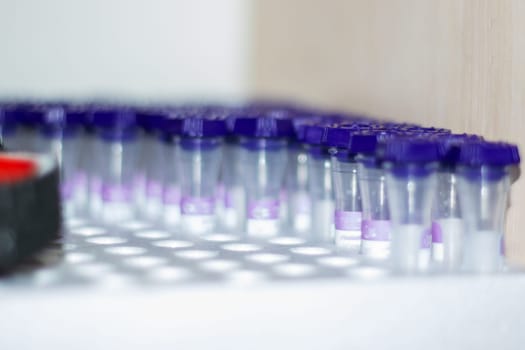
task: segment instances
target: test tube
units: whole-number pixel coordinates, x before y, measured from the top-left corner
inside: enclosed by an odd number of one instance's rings
[[[38,149],[51,153],[56,157],[60,171],[60,177],[61,193],[64,205],[64,215],[68,217],[75,215],[75,210],[77,206],[75,193],[78,188],[85,185],[78,176],[79,162],[79,154],[81,145],[82,129],[86,116],[85,111],[77,108],[60,105],[50,106],[41,108],[39,132],[40,137]]]
[[[358,252],[360,247],[362,218],[362,207],[361,196],[358,181],[358,167],[355,158],[355,154],[350,151],[349,147],[352,134],[360,130],[360,125],[354,124],[327,127],[327,145],[330,147],[332,168],[332,175],[334,187],[335,209],[333,213],[333,217],[335,232],[335,243],[337,247]]]
[[[482,140],[479,136],[462,134],[449,134],[436,137],[439,143],[440,161],[440,165],[437,174],[437,190],[433,207],[432,230],[432,255],[433,261],[447,270],[455,270],[460,268],[462,260],[464,233],[465,228],[459,200],[458,181],[458,175],[456,172],[456,168],[459,157],[459,152],[461,143]]]
[[[387,193],[389,202],[389,207],[392,225],[391,248],[391,261],[393,269],[402,272],[414,272],[427,269],[430,263],[431,231],[431,212],[433,200],[436,189],[436,174],[439,158],[438,143],[432,140],[414,137],[398,137],[386,139],[383,165],[386,172]]]
[[[238,111],[229,111],[226,117],[228,129],[228,134],[225,140],[223,161],[221,165],[221,178],[220,197],[222,201],[221,224],[222,229],[231,233],[240,234],[245,227],[246,207],[246,201],[242,176],[243,166],[239,159],[240,155],[239,138],[234,132],[235,119],[238,113],[243,113]]]
[[[170,111],[169,115],[164,118],[161,134],[162,145],[163,149],[164,167],[164,175],[162,199],[163,209],[162,221],[164,226],[169,229],[175,230],[179,228],[180,224],[181,209],[180,205],[181,199],[180,176],[181,167],[180,154],[180,137],[182,130],[183,119],[180,111]]]
[[[370,257],[384,259],[389,257],[392,226],[391,222],[385,170],[383,168],[383,160],[380,154],[380,143],[393,134],[388,130],[377,130],[360,131],[352,135],[350,148],[356,155],[356,160],[358,163],[358,174],[362,205],[361,245],[360,250],[361,254]]]
[[[306,153],[298,143],[294,143],[289,150],[289,158],[293,159],[289,164],[286,185],[288,196],[288,223],[287,227],[289,231],[301,236],[305,236],[307,232],[311,229],[312,222],[311,209],[311,200],[308,189],[308,157]]]
[[[314,242],[325,243],[334,243],[334,197],[332,177],[332,166],[330,158],[329,147],[327,147],[327,127],[320,123],[315,125],[307,125],[305,129],[305,133],[303,141],[306,146],[308,156],[307,160],[308,168],[308,185],[311,208],[311,227],[309,240]]]
[[[287,160],[287,145],[294,132],[292,122],[287,113],[270,110],[237,117],[234,126],[234,132],[239,138],[239,145],[240,151],[239,160],[243,167],[243,182],[246,195],[246,231],[249,236],[256,237],[269,237],[277,235],[280,227],[280,197],[283,184]]]
[[[143,132],[139,142],[140,142],[139,158],[137,160],[137,166],[135,174],[136,179],[135,184],[135,203],[139,213],[143,213],[145,219],[155,222],[161,220],[163,213],[163,198],[165,154],[164,145],[161,141],[164,124],[164,119],[168,116],[168,111],[162,108],[153,108],[141,108],[136,111],[137,123]]]
[[[96,172],[93,176],[93,189],[98,195],[93,199],[99,201],[101,207],[95,207],[99,212],[93,213],[97,219],[99,215],[106,224],[115,224],[132,218],[134,214],[133,192],[135,165],[137,157],[137,141],[138,133],[135,114],[132,109],[123,107],[94,109],[93,116],[93,122],[95,126],[97,138],[95,146]]]
[[[86,110],[86,118],[84,128],[84,135],[79,157],[80,166],[79,167],[80,177],[84,176],[87,185],[84,186],[85,192],[78,190],[79,196],[85,196],[85,200],[80,210],[84,212],[87,217],[96,220],[100,219],[102,208],[102,199],[100,195],[101,191],[101,177],[99,172],[100,160],[102,156],[98,154],[99,150],[99,142],[98,127],[96,127],[94,120],[95,111],[100,110],[109,109],[109,105],[100,105],[93,103],[89,103],[84,106]]]
[[[197,113],[197,115],[187,115],[183,121],[180,136],[180,164],[179,171],[181,190],[181,221],[183,232],[190,234],[201,234],[210,233],[216,226],[216,190],[218,182],[224,139],[227,132],[225,119],[212,117],[206,113]]]
[[[304,132],[308,123],[312,123],[319,119],[315,116],[309,116],[305,118],[294,118],[293,121],[295,133],[295,138],[291,140],[288,149],[288,166],[286,170],[285,184],[288,194],[288,202],[287,229],[294,234],[305,236],[310,229],[311,225],[311,206],[308,188],[308,167],[306,146],[298,140],[304,139]]]
[[[507,208],[512,177],[515,168],[519,167],[520,159],[517,146],[505,143],[491,142],[468,142],[461,145],[457,171],[459,178],[459,199],[466,226],[466,234],[464,247],[463,268],[468,271],[483,273],[498,272],[502,267],[503,261],[501,251],[501,245],[504,232],[505,216]]]
[[[79,216],[87,216],[89,213],[89,180],[90,174],[93,169],[93,150],[92,146],[94,135],[92,120],[92,106],[88,104],[76,104],[67,106],[67,113],[79,115],[80,122],[79,131],[76,137],[77,147],[76,158],[76,171],[74,177],[74,189],[73,193],[74,215]]]

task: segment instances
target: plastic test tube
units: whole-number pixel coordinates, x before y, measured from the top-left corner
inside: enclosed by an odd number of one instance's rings
[[[137,154],[137,140],[138,136],[135,113],[132,109],[121,107],[96,109],[93,113],[93,122],[96,129],[97,138],[95,146],[94,156],[97,157],[96,164],[96,171],[93,175],[93,189],[97,195],[93,200],[98,201],[99,205],[94,207],[98,211],[93,214],[95,219],[101,218],[106,224],[113,224],[130,219],[134,216],[133,192],[135,165]]]
[[[434,141],[415,137],[395,137],[385,141],[384,168],[386,172],[387,190],[392,226],[391,251],[391,262],[394,269],[401,272],[414,272],[418,270],[424,270],[429,267],[430,259],[431,233],[431,212],[434,194],[436,189],[436,173],[439,159],[438,144]]]
[[[75,206],[75,215],[84,216],[89,214],[89,176],[94,167],[92,166],[93,160],[92,146],[94,142],[94,133],[92,121],[92,106],[88,105],[70,105],[68,108],[68,113],[73,113],[83,115],[81,131],[77,137],[78,146],[76,155],[77,159],[77,168],[74,177],[75,188],[73,193]]]
[[[330,147],[332,167],[332,175],[334,186],[335,208],[333,216],[335,231],[335,244],[339,247],[357,252],[360,248],[362,216],[361,196],[358,181],[358,170],[355,155],[348,150],[352,134],[359,131],[359,124],[351,124],[332,127],[327,128],[327,145]]]
[[[240,149],[239,160],[243,167],[243,180],[246,196],[246,231],[249,236],[258,237],[270,237],[278,234],[280,226],[280,194],[283,184],[287,160],[287,145],[294,132],[292,121],[288,118],[288,114],[277,111],[267,111],[243,117],[237,117],[235,121],[234,132],[240,139],[239,145]]]
[[[164,172],[163,179],[162,205],[163,207],[162,222],[165,227],[169,229],[178,229],[180,225],[181,208],[180,205],[181,198],[180,177],[180,169],[181,164],[180,157],[180,138],[183,123],[182,114],[178,112],[172,111],[169,115],[164,118],[160,137],[162,142],[164,164],[163,168]]]
[[[183,232],[190,234],[201,234],[210,233],[216,226],[216,190],[218,182],[224,140],[227,130],[225,120],[213,117],[204,113],[198,113],[198,115],[188,115],[183,119],[180,135],[180,161],[179,174],[181,189],[181,223]]]
[[[84,108],[86,112],[86,118],[84,128],[84,132],[82,140],[82,146],[79,153],[79,178],[84,179],[85,185],[77,191],[79,198],[79,212],[83,212],[87,216],[93,219],[99,219],[101,210],[102,202],[100,195],[101,180],[99,172],[99,159],[101,156],[97,154],[98,150],[99,137],[97,133],[98,128],[95,127],[94,118],[95,111],[103,108],[103,106],[94,104],[86,104]],[[109,107],[105,105],[106,109]]]
[[[144,218],[155,222],[161,219],[163,215],[163,195],[164,171],[165,162],[164,157],[164,144],[161,142],[162,130],[164,126],[164,120],[169,114],[167,110],[160,108],[145,108],[136,111],[137,123],[142,129],[142,136],[139,140],[140,144],[139,159],[137,160],[136,179],[136,189],[138,190],[135,194],[136,206],[140,213],[144,213]]]
[[[468,271],[487,273],[499,271],[502,266],[502,241],[504,230],[505,218],[513,172],[519,166],[520,160],[518,149],[515,145],[492,142],[469,142],[461,145],[457,171],[459,178],[459,197],[462,211],[466,225],[466,236],[464,248],[463,268]]]
[[[288,200],[288,212],[287,216],[288,222],[287,226],[289,230],[295,234],[304,236],[311,228],[312,223],[311,210],[311,201],[308,189],[308,156],[303,146],[297,142],[292,142],[289,148],[289,153],[288,158],[291,159],[287,168],[286,185]]]
[[[390,136],[392,136],[392,132],[385,130],[370,130],[356,133],[352,136],[350,149],[357,155],[359,186],[361,194],[362,208],[361,245],[360,250],[361,254],[375,258],[385,258],[389,257],[392,226],[390,219],[390,212],[385,171],[382,166],[383,158],[379,155],[380,143]]]
[[[221,226],[226,232],[235,233],[240,233],[244,229],[246,213],[246,201],[242,176],[243,166],[239,159],[240,155],[239,141],[239,137],[235,135],[233,131],[236,117],[239,111],[231,111],[226,117],[228,128],[228,134],[225,140],[223,161],[221,165],[221,186],[219,195],[222,201],[221,214]]]
[[[286,170],[285,181],[285,185],[288,195],[288,202],[287,229],[292,233],[305,236],[310,229],[311,225],[311,206],[308,188],[308,167],[306,146],[298,140],[304,139],[304,132],[308,124],[320,120],[315,115],[302,118],[293,118],[295,137],[290,143],[288,147],[288,166]]]
[[[479,136],[460,134],[462,135],[451,134],[438,136],[440,159],[440,165],[437,174],[437,189],[435,199],[433,206],[432,223],[432,260],[447,270],[454,270],[459,269],[462,261],[464,230],[465,229],[459,201],[458,176],[456,173],[456,167],[458,160],[461,143],[478,140],[482,140]]]
[[[322,243],[334,243],[334,197],[330,154],[326,143],[327,135],[327,127],[320,123],[316,125],[306,125],[303,142],[306,146],[308,157],[308,185],[311,207],[311,213],[312,219],[309,240]]]
[[[79,213],[75,212],[78,207],[76,191],[85,186],[85,183],[78,173],[79,165],[79,153],[81,145],[82,129],[85,122],[86,116],[85,110],[66,106],[48,106],[41,109],[41,118],[39,122],[40,135],[39,144],[39,149],[52,153],[56,157],[60,170],[61,192],[64,203],[64,212],[65,216],[72,216]]]

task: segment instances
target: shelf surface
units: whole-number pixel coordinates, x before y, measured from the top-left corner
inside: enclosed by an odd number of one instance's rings
[[[180,236],[141,222],[131,222],[111,228],[81,220],[70,220],[62,239],[34,259],[0,281],[0,305],[6,317],[0,323],[4,333],[0,342],[7,348],[51,347],[60,348],[75,344],[75,349],[171,347],[222,349],[241,348],[259,349],[268,348],[334,349],[352,346],[385,349],[423,346],[427,349],[460,348],[518,348],[525,342],[525,302],[525,274],[513,269],[496,275],[441,274],[435,273],[413,276],[393,275],[382,261],[372,260],[327,246],[312,245],[296,237],[278,237],[267,240],[249,240],[221,233],[191,238]]]

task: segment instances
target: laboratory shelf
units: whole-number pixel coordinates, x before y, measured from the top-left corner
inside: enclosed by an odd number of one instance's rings
[[[525,275],[521,270],[508,268],[505,272],[489,275],[430,273],[406,276],[391,273],[384,262],[369,259],[328,246],[313,245],[299,238],[282,236],[264,240],[249,240],[218,232],[210,235],[189,238],[139,221],[108,227],[81,219],[67,221],[62,239],[12,273],[0,279],[0,309],[2,313],[0,345],[2,349],[43,348],[108,349],[189,349],[269,349],[346,349],[352,348],[394,349],[423,348],[427,349],[518,348],[525,342]]]

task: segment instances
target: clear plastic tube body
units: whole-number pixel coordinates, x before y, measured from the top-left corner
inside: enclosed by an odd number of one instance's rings
[[[22,151],[33,152],[38,152],[38,139],[39,137],[36,128],[37,127],[24,125],[19,127],[15,137],[10,142],[15,148]]]
[[[427,164],[403,164],[400,169],[393,168],[391,164],[386,164],[386,175],[387,189],[392,226],[391,247],[391,262],[394,269],[401,272],[414,272],[427,269],[429,267],[431,252],[431,212],[437,181],[436,173],[437,163]]]
[[[150,221],[157,222],[163,217],[163,202],[164,180],[165,175],[164,168],[166,163],[164,145],[159,139],[157,134],[146,135],[145,140],[149,151],[145,160],[145,174],[146,178],[145,191],[145,210],[146,216]]]
[[[190,234],[203,234],[212,232],[216,224],[216,190],[218,182],[222,153],[223,140],[220,138],[211,137],[209,138],[182,138],[180,144],[180,163],[179,174],[181,189],[181,223],[183,232]]]
[[[459,180],[459,198],[466,227],[463,262],[463,268],[469,271],[486,273],[499,271],[502,266],[502,241],[504,230],[505,213],[507,208],[511,181],[511,177],[508,168],[487,166],[471,167],[458,166]]]
[[[165,135],[162,144],[164,164],[163,168],[164,172],[163,191],[162,195],[163,209],[162,220],[165,227],[169,229],[178,229],[180,226],[180,210],[181,193],[179,167],[181,166],[180,157],[180,148],[179,137],[177,136]]]
[[[438,171],[437,176],[437,189],[433,209],[432,234],[432,256],[434,261],[448,270],[455,270],[460,268],[462,259],[464,235],[464,222],[462,218],[459,201],[458,184],[458,177],[454,170],[446,167]]]
[[[322,154],[315,152],[309,152],[308,163],[308,171],[309,175],[308,179],[311,204],[311,214],[312,218],[311,233],[309,239],[314,242],[329,243],[334,243],[334,204],[331,162],[330,157],[328,153]]]
[[[74,177],[74,186],[73,199],[75,208],[74,211],[76,215],[83,216],[89,214],[89,175],[94,165],[92,165],[93,161],[93,156],[91,152],[90,145],[92,135],[83,129],[78,138],[78,151],[76,154],[77,167]]]
[[[116,139],[102,137],[98,139],[95,146],[96,150],[95,154],[98,158],[98,164],[97,168],[100,179],[94,179],[95,183],[94,185],[101,202],[101,214],[103,221],[109,224],[113,224],[131,219],[134,215],[133,192],[134,178],[137,149],[136,134],[133,132],[129,137]]]
[[[85,151],[82,157],[83,168],[85,168],[88,179],[88,208],[89,214],[92,219],[98,220],[100,217],[102,209],[101,186],[101,179],[100,168],[103,162],[102,159],[103,155],[99,153],[101,147],[99,144],[101,143],[94,131],[87,135],[85,142]]]
[[[242,173],[243,169],[242,164],[239,160],[240,154],[240,150],[237,143],[232,140],[225,143],[223,161],[221,170],[222,184],[222,192],[220,195],[222,203],[221,208],[221,226],[225,231],[233,233],[239,233],[244,229],[245,221],[245,196],[242,178]]]
[[[390,246],[392,226],[390,219],[390,213],[385,171],[371,158],[359,163],[359,182],[361,193],[362,204],[361,249],[361,254],[376,258],[387,258],[390,253]]]
[[[292,233],[304,236],[310,230],[311,224],[311,206],[308,188],[308,157],[305,149],[300,144],[292,145],[289,149],[288,166],[286,172],[286,186],[288,198],[287,229]]]
[[[148,201],[146,190],[148,165],[151,163],[150,158],[152,156],[154,140],[151,134],[147,133],[140,129],[138,133],[137,144],[136,169],[133,178],[133,203],[137,216],[144,220],[149,220]]]
[[[79,189],[82,184],[78,176],[79,163],[78,154],[80,147],[80,133],[76,130],[69,133],[58,131],[51,133],[41,133],[37,142],[39,151],[51,153],[56,158],[60,171],[60,176],[61,196],[63,200],[63,213],[65,217],[71,217],[75,215],[75,210],[76,206],[75,199],[76,199],[75,192]]]
[[[282,187],[285,173],[287,158],[287,141],[284,139],[266,139],[262,138],[256,139],[247,138],[240,140],[240,155],[239,160],[243,167],[243,180],[246,196],[246,230],[248,235],[254,237],[269,237],[277,235],[280,227],[280,194]]]
[[[358,163],[349,159],[342,159],[335,155],[332,158],[332,174],[334,187],[335,207],[334,215],[335,238],[335,244],[339,247],[358,251],[360,246],[361,237],[362,209],[361,196],[358,179]]]

